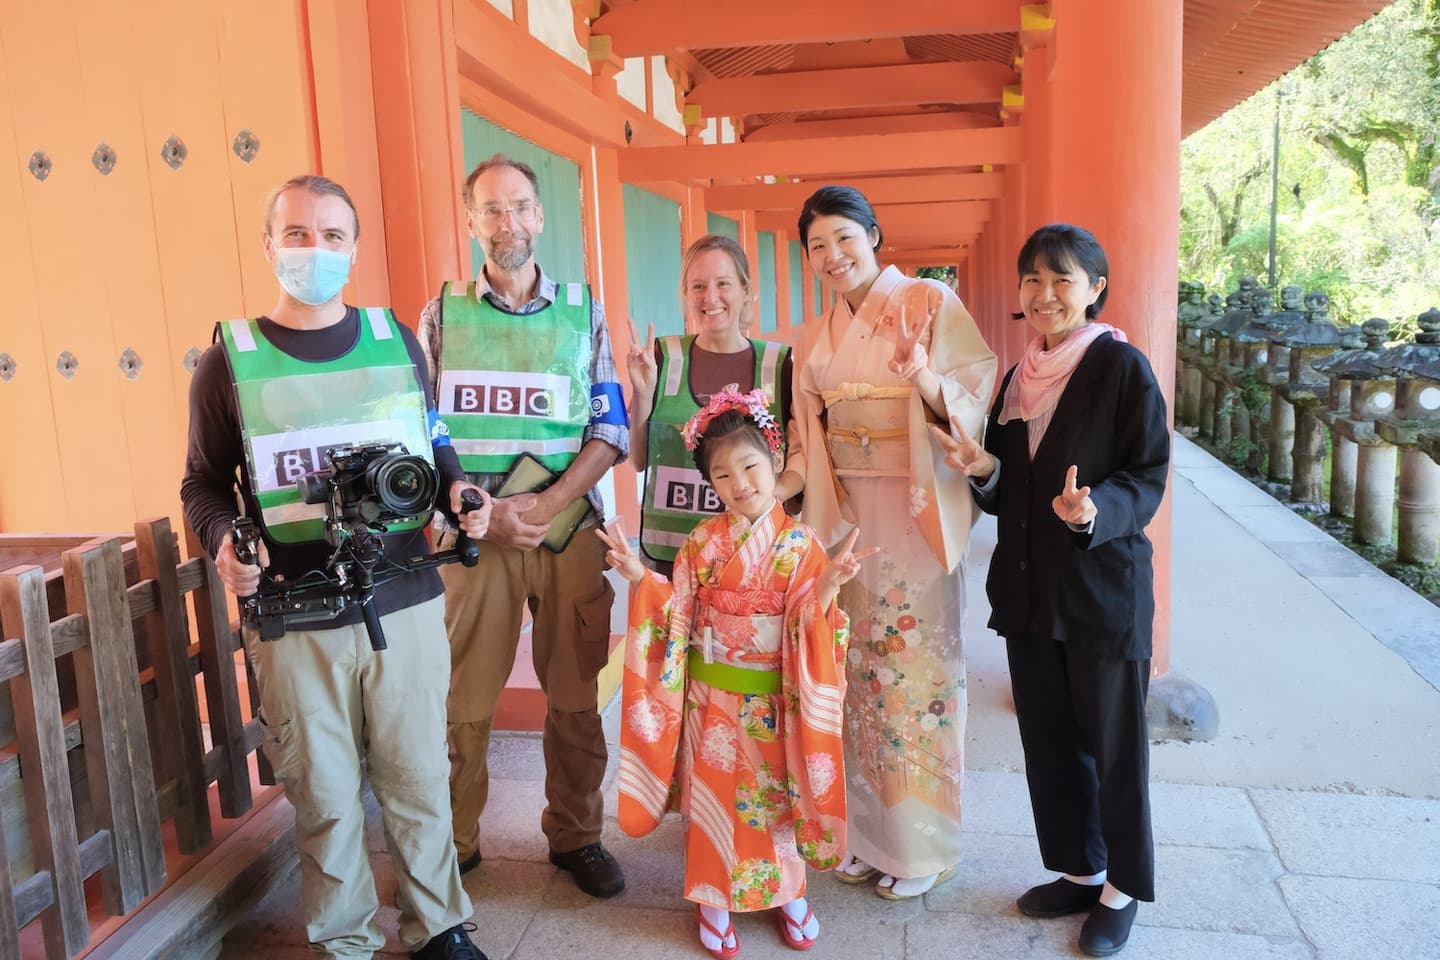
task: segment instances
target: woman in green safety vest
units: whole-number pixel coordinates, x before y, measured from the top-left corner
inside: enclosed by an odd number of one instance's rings
[[[739,244],[727,237],[707,234],[690,245],[683,257],[679,293],[690,335],[656,338],[651,324],[643,342],[636,331],[626,359],[634,395],[631,400],[631,464],[645,475],[640,541],[641,553],[655,569],[669,578],[677,550],[700,520],[725,509],[696,468],[681,433],[684,424],[702,408],[711,395],[725,388],[744,392],[763,387],[770,401],[770,412],[781,425],[789,421],[791,373],[789,346],[746,337],[743,332],[754,298],[748,258]]]

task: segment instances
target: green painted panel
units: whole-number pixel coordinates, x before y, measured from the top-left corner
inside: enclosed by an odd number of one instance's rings
[[[677,295],[682,258],[679,205],[666,197],[626,184],[622,186],[629,308],[637,329],[643,337],[647,324],[653,324],[657,336],[684,333],[684,316]]]
[[[775,234],[769,231],[760,231],[757,235],[757,254],[759,262],[756,269],[758,286],[760,321],[759,329],[762,333],[775,331],[777,326],[775,251]]]
[[[817,276],[813,278],[814,292],[814,297],[813,302],[816,315],[824,314],[823,288]]]
[[[791,310],[790,312],[792,324],[799,325],[809,318],[804,316],[803,309],[803,253],[801,244],[797,241],[789,241],[788,246],[790,285],[789,293]]]
[[[739,242],[738,221],[713,213],[707,213],[707,232],[728,237]]]
[[[581,212],[582,208],[580,171],[577,164],[565,157],[549,152],[466,109],[461,109],[464,166],[467,173],[482,161],[499,152],[530,165],[537,175],[544,215],[543,231],[535,240],[535,257],[545,272],[558,281],[582,282],[586,279]],[[479,244],[471,239],[472,262],[477,270],[484,259]]]

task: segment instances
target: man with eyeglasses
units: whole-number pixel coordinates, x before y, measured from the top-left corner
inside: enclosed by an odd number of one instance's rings
[[[597,676],[608,660],[613,590],[605,578],[605,546],[595,532],[605,508],[595,484],[629,453],[628,423],[602,307],[583,283],[557,283],[534,260],[533,244],[545,225],[537,177],[531,166],[497,153],[468,175],[463,194],[468,229],[486,258],[474,283],[447,283],[421,314],[418,334],[434,377],[431,387],[468,480],[497,495],[518,460],[530,456],[559,477],[540,491],[496,497],[477,566],[444,568],[447,629],[453,654],[448,723],[454,838],[462,874],[481,864],[479,819],[488,797],[487,751],[496,706],[515,660],[524,603],[531,610],[533,663],[548,704],[543,739],[547,804],[541,818],[553,864],[572,873],[578,887],[594,897],[612,897],[624,889],[622,868],[600,843],[603,816],[601,787],[608,756],[597,704]],[[568,541],[548,535],[553,521],[582,497],[589,503],[589,513]]]

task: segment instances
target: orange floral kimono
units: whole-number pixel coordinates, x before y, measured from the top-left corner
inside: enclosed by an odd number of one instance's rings
[[[731,512],[700,522],[676,557],[673,586],[653,571],[632,588],[623,687],[619,816],[621,827],[634,837],[650,833],[673,807],[685,817],[685,899],[722,910],[749,911],[778,906],[805,895],[805,862],[821,870],[834,868],[845,849],[846,806],[842,738],[842,712],[848,617],[835,605],[822,611],[815,588],[828,559],[812,530],[788,517],[778,504],[753,524]]]

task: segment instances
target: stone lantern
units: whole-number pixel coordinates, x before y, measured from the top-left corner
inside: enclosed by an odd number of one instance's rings
[[[1211,364],[1209,370],[1214,383],[1212,440],[1222,453],[1227,452],[1233,436],[1238,402],[1236,379],[1241,358],[1233,342],[1239,331],[1252,320],[1251,298],[1259,288],[1253,277],[1241,278],[1240,287],[1227,298],[1228,309],[1222,318],[1205,329],[1202,342],[1207,348],[1205,352]]]
[[[1224,301],[1219,293],[1213,293],[1207,298],[1206,307],[1207,314],[1203,323],[1198,329],[1198,335],[1200,356],[1197,365],[1200,376],[1198,426],[1200,435],[1208,438],[1213,437],[1216,384],[1213,368],[1213,356],[1208,355],[1206,351],[1213,351],[1215,339],[1206,335],[1210,328],[1221,320],[1225,313]]]
[[[1272,376],[1274,387],[1271,412],[1271,454],[1272,476],[1277,459],[1289,459],[1291,468],[1291,499],[1303,505],[1318,506],[1322,504],[1325,445],[1325,426],[1319,415],[1329,397],[1329,380],[1312,366],[1314,362],[1332,354],[1341,347],[1341,333],[1328,319],[1328,298],[1323,292],[1315,291],[1305,297],[1306,310],[1300,323],[1291,325],[1272,346],[1271,369],[1275,367],[1275,357],[1283,350],[1286,360],[1283,374],[1277,370]],[[1288,438],[1290,450],[1282,450]]]
[[[1236,392],[1232,430],[1234,436],[1249,439],[1249,451],[1245,459],[1247,466],[1258,472],[1264,464],[1269,431],[1269,391],[1265,388],[1264,374],[1268,364],[1272,335],[1275,331],[1275,314],[1271,312],[1272,295],[1268,289],[1261,287],[1254,291],[1251,300],[1252,317],[1232,338],[1230,351],[1231,361],[1227,369]]]
[[[1377,359],[1377,366],[1396,376],[1395,402],[1391,415],[1377,418],[1375,428],[1377,435],[1400,449],[1399,488],[1399,526],[1397,548],[1398,559],[1407,563],[1434,564],[1440,551],[1440,467],[1419,444],[1419,434],[1425,430],[1440,430],[1440,310],[1432,309],[1419,316],[1420,331],[1413,343],[1398,345]]]
[[[1335,436],[1353,442],[1357,448],[1354,496],[1354,537],[1360,543],[1388,545],[1391,541],[1395,482],[1396,448],[1374,432],[1376,418],[1389,416],[1394,407],[1395,378],[1378,367],[1376,362],[1385,352],[1385,343],[1390,331],[1388,321],[1372,317],[1361,326],[1366,345],[1360,350],[1339,352],[1313,365],[1332,378],[1332,408],[1327,419]],[[1336,405],[1344,389],[1336,390],[1336,381],[1348,381],[1348,409]]]
[[[1181,281],[1179,287],[1180,300],[1177,312],[1177,356],[1176,409],[1178,422],[1191,427],[1198,427],[1203,378],[1200,365],[1202,328],[1210,322],[1210,315],[1205,303],[1205,292],[1203,284],[1191,281]]]

